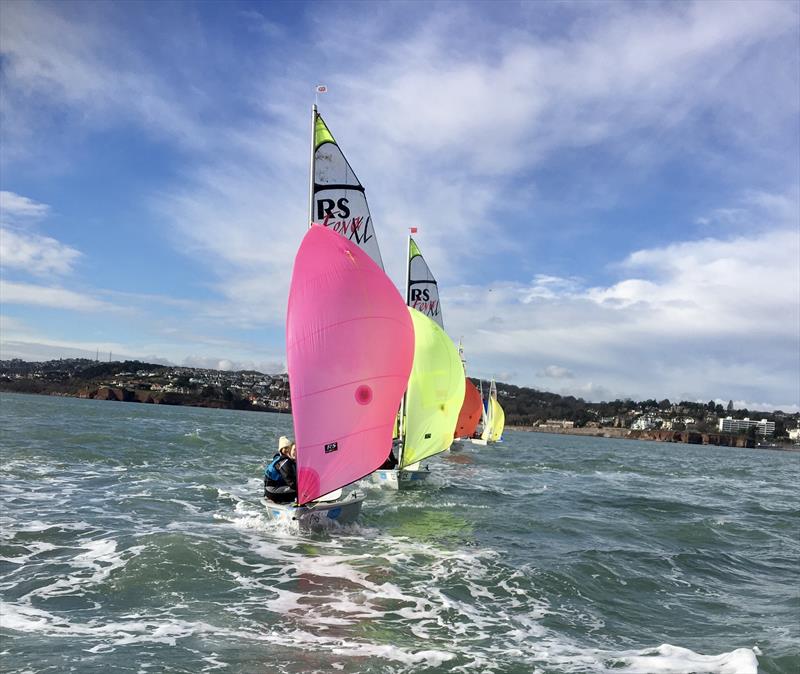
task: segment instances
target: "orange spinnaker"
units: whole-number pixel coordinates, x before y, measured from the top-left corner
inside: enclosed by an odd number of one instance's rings
[[[454,433],[455,438],[471,437],[474,433],[481,418],[482,404],[480,393],[470,379],[466,378],[465,396]]]

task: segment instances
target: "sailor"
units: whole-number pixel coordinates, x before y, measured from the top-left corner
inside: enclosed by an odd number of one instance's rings
[[[400,445],[400,440],[395,439],[385,462],[379,467],[379,470],[386,470],[395,469],[398,464],[397,456],[399,455]]]
[[[287,436],[281,436],[278,445],[278,451],[265,469],[264,478],[264,496],[271,501],[278,503],[287,503],[295,500],[297,496],[296,471],[296,446]]]

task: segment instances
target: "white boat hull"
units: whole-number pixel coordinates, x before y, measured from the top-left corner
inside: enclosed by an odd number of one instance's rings
[[[268,516],[273,520],[288,524],[296,521],[302,529],[322,529],[337,524],[350,524],[356,521],[361,511],[361,507],[365,497],[354,492],[348,497],[334,501],[322,502],[313,502],[300,506],[289,503],[285,504],[274,503],[266,499],[264,501]]]
[[[427,468],[414,470],[405,469],[401,470],[391,469],[379,469],[371,474],[372,482],[386,488],[395,490],[404,489],[416,486],[427,480],[431,473]]]
[[[481,446],[486,446],[488,441],[480,438],[471,438],[470,440],[472,444],[475,444]]]

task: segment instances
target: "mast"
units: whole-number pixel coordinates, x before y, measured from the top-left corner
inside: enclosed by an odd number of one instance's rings
[[[405,297],[406,305],[409,306],[410,294],[410,270],[411,248],[411,234],[409,233],[407,237],[406,273],[405,280]]]
[[[308,228],[310,228],[314,220],[314,205],[315,183],[315,137],[316,121],[318,112],[316,103],[312,105],[311,126],[311,140],[309,190]]]
[[[406,386],[406,390],[403,394],[400,407],[400,415],[398,427],[398,434],[401,441],[398,453],[398,466],[402,466],[402,458],[405,446],[405,425],[404,421],[405,413],[407,390]],[[407,306],[409,302],[409,292],[410,272],[411,234],[409,230],[407,241],[406,269],[404,298]]]

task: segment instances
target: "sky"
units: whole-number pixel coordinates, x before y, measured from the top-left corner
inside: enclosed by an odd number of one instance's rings
[[[439,283],[445,328],[454,340],[463,339],[470,375],[600,401],[614,398],[729,401],[750,409],[800,411],[800,16],[797,2],[179,2],[23,2],[0,2],[0,357],[37,360],[62,357],[130,358],[202,367],[285,372],[284,318],[293,258],[306,229],[310,114],[316,84],[325,84],[319,109],[367,191],[386,271],[398,286],[403,283],[406,236],[409,226]]]

